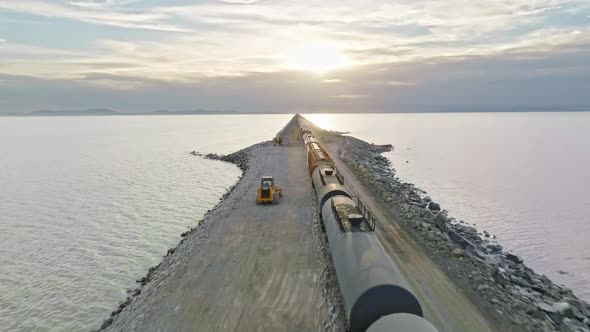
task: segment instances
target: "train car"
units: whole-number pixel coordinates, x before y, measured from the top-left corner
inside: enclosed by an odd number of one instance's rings
[[[417,299],[409,290],[401,274],[374,234],[375,223],[362,202],[350,195],[344,184],[344,180],[335,167],[332,159],[310,132],[302,133],[308,155],[308,166],[320,208],[320,217],[332,255],[334,265],[349,321],[351,332],[367,331],[372,332],[397,331],[436,332],[436,328],[424,318],[421,306]]]
[[[343,185],[343,179],[339,175],[337,170],[331,165],[321,165],[312,170],[312,185],[316,192],[320,206],[322,206],[325,201],[335,195],[340,195],[350,197],[346,189]]]
[[[322,209],[322,218],[340,287],[352,332],[365,331],[382,317],[394,314],[405,313],[421,317],[423,314],[421,306],[416,298],[408,289],[402,276],[374,235],[374,226],[369,223],[360,212],[351,198],[339,195],[335,195],[324,203]]]
[[[365,331],[374,323],[382,317],[394,314],[405,313],[421,317],[423,313],[419,302],[409,290],[403,278],[375,236],[374,232],[375,226],[366,215],[360,211],[358,203],[354,201],[337,176],[337,172],[333,167],[322,166],[315,169],[312,176],[318,200],[321,210],[321,217],[329,245],[352,332]]]
[[[315,169],[320,166],[333,166],[334,164],[332,159],[327,152],[323,149],[319,143],[311,134],[305,133],[303,137],[306,149],[308,170],[311,175]]]
[[[303,135],[306,133],[312,134],[311,133],[311,131],[309,127],[304,121],[302,118],[299,118],[299,124],[302,136]]]

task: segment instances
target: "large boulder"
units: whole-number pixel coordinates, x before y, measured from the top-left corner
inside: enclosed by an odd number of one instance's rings
[[[590,330],[585,324],[573,319],[566,318],[565,317],[561,323],[561,332],[589,332]]]
[[[503,249],[501,245],[497,244],[487,244],[486,247],[487,251],[492,254],[497,254],[501,253]]]
[[[452,255],[455,257],[462,257],[464,255],[464,251],[463,250],[459,248],[455,248],[454,250],[453,248]]]
[[[580,300],[576,298],[570,298],[568,297],[563,299],[563,301],[568,303],[579,310],[584,316],[589,317],[590,317],[590,310],[588,309],[590,306],[583,301]]]
[[[509,277],[506,275],[504,270],[502,269],[498,269],[494,277],[495,281],[502,286],[505,287],[506,285],[509,281]]]
[[[435,218],[434,221],[434,222],[439,229],[443,232],[447,233],[449,229],[449,225],[448,222],[446,218],[442,213],[438,213]]]
[[[558,324],[564,322],[569,319],[570,320],[575,320],[579,319],[583,317],[579,310],[573,306],[566,302],[558,302],[551,304],[542,301],[537,302],[537,304],[540,309],[548,314],[551,319]]]
[[[511,275],[510,278],[511,281],[516,284],[522,287],[529,288],[531,288],[531,286],[527,281],[520,277],[513,275]]]
[[[558,312],[556,308],[552,305],[542,301],[538,302],[537,303],[538,307],[543,311],[549,314],[557,314]]]
[[[441,209],[440,205],[434,202],[430,202],[428,205],[428,209],[430,209],[432,211],[440,211]]]
[[[468,247],[468,246],[475,247],[472,243],[463,236],[451,229],[449,229],[447,233],[451,240],[462,248],[464,249]]]
[[[553,306],[561,316],[569,318],[575,318],[576,314],[575,316],[574,310],[579,311],[573,307],[573,306],[566,302],[558,302],[553,304]]]
[[[510,253],[506,253],[506,259],[513,262],[517,264],[519,264],[523,263],[523,259],[520,257],[516,255]]]

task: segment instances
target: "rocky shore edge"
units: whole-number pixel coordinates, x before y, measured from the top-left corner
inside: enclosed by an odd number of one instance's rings
[[[101,325],[98,329],[92,330],[92,332],[103,331],[109,327],[120,313],[133,302],[135,298],[139,296],[147,285],[155,279],[159,272],[166,273],[163,269],[164,265],[173,264],[174,257],[179,247],[183,245],[186,239],[193,235],[197,236],[197,234],[206,223],[212,218],[214,213],[223,207],[226,199],[233,191],[243,178],[244,174],[249,167],[248,162],[251,154],[257,149],[265,145],[273,144],[270,141],[266,141],[248,147],[227,155],[220,155],[212,153],[204,155],[195,151],[189,153],[196,156],[201,156],[207,159],[223,161],[235,164],[242,172],[237,182],[229,188],[225,192],[214,207],[206,212],[202,219],[198,221],[195,226],[180,234],[181,238],[177,246],[168,249],[161,262],[155,266],[149,268],[146,275],[136,280],[138,287],[127,290],[127,296]]]
[[[146,275],[136,280],[138,287],[127,290],[128,295],[101,325],[98,329],[91,331],[112,331],[117,324],[117,319],[129,319],[121,313],[126,309],[133,311],[142,306],[143,297],[149,297],[156,296],[160,286],[170,273],[184,264],[189,256],[198,249],[202,241],[207,240],[209,228],[215,220],[223,216],[231,207],[233,200],[238,199],[235,195],[231,195],[237,187],[243,183],[246,174],[250,167],[251,161],[257,155],[257,150],[273,144],[272,140],[267,140],[226,155],[211,153],[205,154],[195,151],[188,152],[189,154],[212,160],[224,161],[234,164],[241,169],[242,173],[234,185],[227,189],[214,207],[206,212],[202,219],[197,222],[195,226],[180,234],[181,239],[176,247],[168,249],[160,263],[149,268]],[[326,299],[326,315],[323,325],[323,330],[329,332],[347,330],[347,321],[342,296],[339,289],[333,265],[331,263],[331,253],[323,241],[317,205],[314,210],[311,233],[314,237],[319,250],[318,255],[325,258],[324,262],[321,267],[321,279],[325,286],[323,293]],[[298,125],[298,117],[293,117],[278,134],[286,138],[285,144],[300,144],[297,140],[299,130],[290,130],[291,126]]]
[[[451,217],[422,190],[410,183],[401,182],[395,175],[395,170],[388,159],[381,154],[392,149],[391,145],[374,145],[350,136],[344,136],[331,131],[329,135],[344,137],[345,141],[339,152],[340,157],[364,184],[370,190],[379,197],[402,222],[401,227],[423,244],[433,259],[477,304],[501,321],[503,326],[513,331],[590,331],[590,305],[576,297],[569,288],[556,284],[545,276],[537,273],[525,265],[522,258],[506,251],[495,241],[495,237],[485,231],[481,233],[474,227]]]
[[[525,265],[521,258],[503,250],[494,240],[494,236],[486,232],[478,233],[477,229],[453,218],[421,190],[412,184],[403,182],[395,177],[395,171],[390,161],[381,154],[392,149],[392,145],[374,145],[350,136],[343,136],[337,132],[332,132],[327,135],[344,137],[346,142],[339,152],[340,157],[370,191],[382,198],[399,220],[403,220],[402,227],[425,246],[433,259],[482,309],[490,311],[503,325],[510,324],[509,331],[590,331],[590,305],[576,297],[570,289],[554,283],[544,275],[540,275]],[[175,257],[179,248],[191,237],[206,237],[199,232],[219,209],[223,209],[225,200],[242,180],[249,165],[250,156],[255,150],[273,142],[265,141],[227,155],[191,153],[205,158],[233,163],[243,171],[238,181],[224,193],[217,205],[206,213],[196,225],[181,234],[181,239],[177,246],[169,249],[159,264],[149,268],[145,276],[137,280],[138,288],[128,290],[128,296],[110,315],[96,331],[102,331],[108,328],[116,317],[140,295],[146,287],[162,278],[173,265],[179,264],[179,259]]]

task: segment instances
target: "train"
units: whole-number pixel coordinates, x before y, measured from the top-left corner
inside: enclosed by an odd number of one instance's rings
[[[338,281],[342,294],[351,332],[379,332],[392,331],[437,332],[436,328],[423,317],[422,307],[417,299],[408,288],[401,274],[375,235],[376,221],[360,199],[351,195],[344,185],[344,178],[335,166],[332,158],[315,137],[304,119],[300,117],[299,122],[302,138],[307,156],[307,165],[320,209],[320,218],[331,253]]]

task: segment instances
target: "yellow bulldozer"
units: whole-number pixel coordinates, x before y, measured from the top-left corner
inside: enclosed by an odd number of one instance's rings
[[[275,146],[281,146],[283,142],[283,140],[281,136],[277,136],[273,139],[274,145]]]
[[[279,204],[279,201],[282,197],[282,188],[279,186],[275,186],[274,181],[274,176],[263,176],[261,179],[261,184],[259,188],[258,186],[257,193],[257,204],[269,203],[274,204]]]

